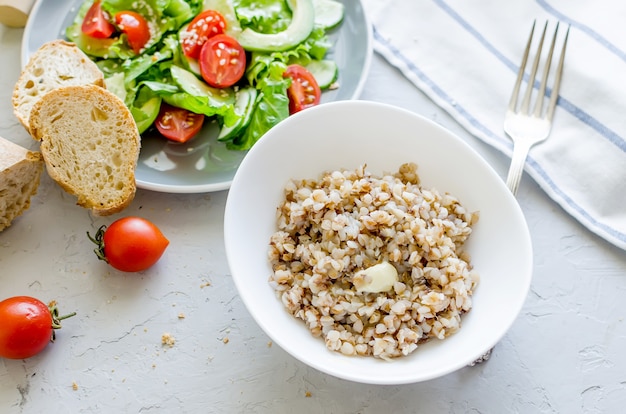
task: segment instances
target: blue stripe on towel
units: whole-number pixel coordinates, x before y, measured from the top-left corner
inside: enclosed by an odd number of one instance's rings
[[[587,26],[579,22],[572,20],[568,17],[543,0],[537,0],[537,3],[547,12],[555,16],[558,20],[566,22],[580,31],[586,34],[606,49],[618,57],[623,61],[626,62],[626,52],[620,49],[608,40]]]
[[[528,162],[530,165],[542,178],[550,187],[554,193],[579,214],[593,226],[621,241],[626,242],[626,234],[620,232],[596,220],[584,209],[577,204],[569,197],[557,186],[551,181],[549,177],[536,161],[529,157]]]
[[[390,43],[373,27],[373,36],[376,42],[382,45],[407,67],[409,71],[416,76],[435,93],[438,97],[449,105],[471,125],[486,136],[497,141],[502,142],[501,135],[495,133],[480,122],[469,113],[465,108],[460,105],[453,99],[440,87],[414,64],[411,60],[407,59],[403,54]],[[583,217],[593,226],[619,240],[626,242],[626,234],[622,233],[595,220],[589,213],[561,191],[559,187],[553,182],[549,176],[538,163],[529,156],[528,161],[530,165],[544,181],[553,192],[565,203]],[[506,145],[512,146],[509,140]],[[559,103],[563,105],[564,101]]]
[[[594,130],[625,153],[626,151],[626,140],[608,127],[569,101],[565,97],[560,96],[556,104],[561,107],[573,116]],[[501,62],[515,73],[519,71],[519,66],[508,59],[474,28],[443,0],[432,0],[436,4],[450,16]],[[563,20],[569,24],[571,21],[561,14],[551,9],[550,10],[559,20]],[[603,46],[611,43],[604,41]],[[548,87],[546,93],[552,93]],[[597,39],[599,36],[591,36]],[[547,7],[547,3],[542,3]]]
[[[484,134],[497,141],[502,142],[512,148],[512,143],[508,140],[504,141],[501,135],[496,134],[486,127],[475,118],[463,107],[451,97],[440,87],[414,64],[411,60],[406,58],[403,54],[390,43],[386,41],[374,26],[373,31],[373,36],[376,41],[384,46],[411,71],[415,75],[439,97],[453,108],[475,128]]]

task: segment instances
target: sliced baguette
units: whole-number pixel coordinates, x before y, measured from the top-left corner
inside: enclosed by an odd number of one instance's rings
[[[15,115],[22,125],[30,132],[29,118],[33,105],[48,92],[61,86],[92,84],[104,87],[105,83],[103,74],[94,62],[92,61],[73,43],[62,40],[53,40],[43,45],[33,54],[24,68],[14,87],[12,102]]]
[[[65,191],[76,196],[78,205],[92,210],[93,214],[101,216],[117,213],[129,205],[133,199],[136,191],[135,172],[140,146],[140,136],[135,122],[130,112],[121,99],[106,89],[93,85],[63,86],[48,93],[33,106],[30,119],[31,135],[42,142],[40,147],[46,166],[47,172]]]
[[[12,142],[0,137],[0,231],[10,226],[14,219],[23,213],[30,205],[31,198],[36,192],[38,188],[44,164],[41,153],[34,151],[30,151]]]

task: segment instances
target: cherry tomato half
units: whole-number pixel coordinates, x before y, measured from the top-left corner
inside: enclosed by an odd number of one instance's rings
[[[209,38],[202,47],[199,60],[200,70],[203,79],[210,85],[214,87],[221,88],[230,87],[239,81],[242,77],[245,71],[246,59],[245,51],[236,39],[224,34],[220,34]]]
[[[108,38],[115,32],[115,28],[108,20],[106,15],[103,11],[101,7],[100,1],[95,1],[88,10],[83,20],[81,28],[82,31],[85,35],[96,38]]]
[[[288,66],[283,76],[291,78],[291,84],[287,91],[289,99],[289,109],[291,115],[302,110],[320,104],[321,90],[314,76],[305,68],[298,64],[294,64]]]
[[[115,16],[115,22],[120,31],[126,34],[128,43],[135,53],[139,54],[146,44],[150,39],[150,30],[147,21],[139,14],[133,11],[120,11]]]
[[[145,219],[138,217],[129,216],[115,221],[109,226],[101,226],[93,238],[87,233],[90,240],[99,246],[95,251],[99,259],[104,260],[117,270],[128,272],[136,272],[145,270],[155,264],[161,257],[170,242],[153,223]]]
[[[183,143],[188,141],[198,133],[202,127],[204,119],[204,115],[200,114],[196,114],[187,110],[162,103],[160,111],[155,121],[156,128],[163,136],[172,141]]]
[[[54,338],[54,329],[60,328],[60,320],[75,315],[74,313],[59,318],[55,302],[46,305],[38,299],[26,296],[16,296],[0,301],[0,319],[2,323],[2,329],[0,329],[0,356],[12,359],[20,359],[32,357],[42,351]]]
[[[181,43],[184,54],[190,58],[198,59],[200,55],[201,49],[207,39],[213,36],[224,33],[226,29],[226,21],[222,14],[214,10],[205,10],[193,19],[187,28],[185,32]]]

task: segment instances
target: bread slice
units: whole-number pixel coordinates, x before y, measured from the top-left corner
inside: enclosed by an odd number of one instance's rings
[[[92,210],[93,214],[102,216],[116,213],[122,210],[130,204],[136,192],[135,173],[140,146],[140,135],[131,113],[122,100],[110,91],[95,85],[61,87],[49,92],[33,106],[30,121],[31,133],[35,139],[41,140],[40,150],[43,156],[48,174],[67,192],[77,196],[77,204]]]
[[[33,105],[48,92],[61,86],[92,84],[104,87],[105,83],[104,76],[95,63],[91,60],[73,43],[62,40],[53,40],[43,45],[33,54],[24,68],[14,87],[12,102],[15,115],[22,125],[30,132],[29,119]]]
[[[41,153],[28,150],[0,136],[0,231],[10,226],[13,220],[29,208],[31,197],[37,192],[44,164]]]

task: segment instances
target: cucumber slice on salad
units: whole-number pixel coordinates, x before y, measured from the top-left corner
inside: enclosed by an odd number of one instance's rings
[[[236,94],[236,100],[234,109],[236,114],[240,116],[237,122],[231,126],[223,126],[220,131],[217,138],[220,141],[228,141],[232,139],[244,129],[250,122],[252,113],[254,109],[257,95],[257,90],[252,87],[246,87],[239,90]]]
[[[284,30],[280,32],[272,34],[266,34],[257,32],[249,28],[244,29],[237,37],[237,39],[243,48],[248,51],[279,52],[292,48],[306,40],[315,26],[315,13],[312,0],[287,0],[287,4],[291,8],[292,14],[292,19],[288,27]]]
[[[232,104],[235,102],[235,95],[232,88],[227,88],[219,89],[211,87],[196,77],[193,73],[173,64],[170,69],[173,79],[182,90],[190,95],[198,97],[207,97],[211,105],[218,106]]]
[[[150,99],[144,103],[139,108],[135,107],[131,107],[131,113],[137,125],[138,130],[140,134],[146,131],[154,122],[158,116],[161,105],[162,98],[158,96],[155,96]]]
[[[313,3],[315,15],[315,25],[319,26],[327,30],[334,28],[340,24],[343,20],[345,7],[344,4],[334,0],[313,0]]]
[[[337,80],[338,76],[338,66],[334,61],[330,60],[314,60],[305,66],[305,67],[314,77],[317,82],[320,89],[327,89]]]
[[[121,99],[122,99],[129,108],[134,119],[140,134],[144,132],[151,126],[158,115],[161,103],[161,96],[149,94],[147,100],[141,92],[141,88],[137,96],[133,97],[130,103],[125,102],[128,95],[124,83],[124,72],[119,72],[105,78],[106,89],[112,92]]]

